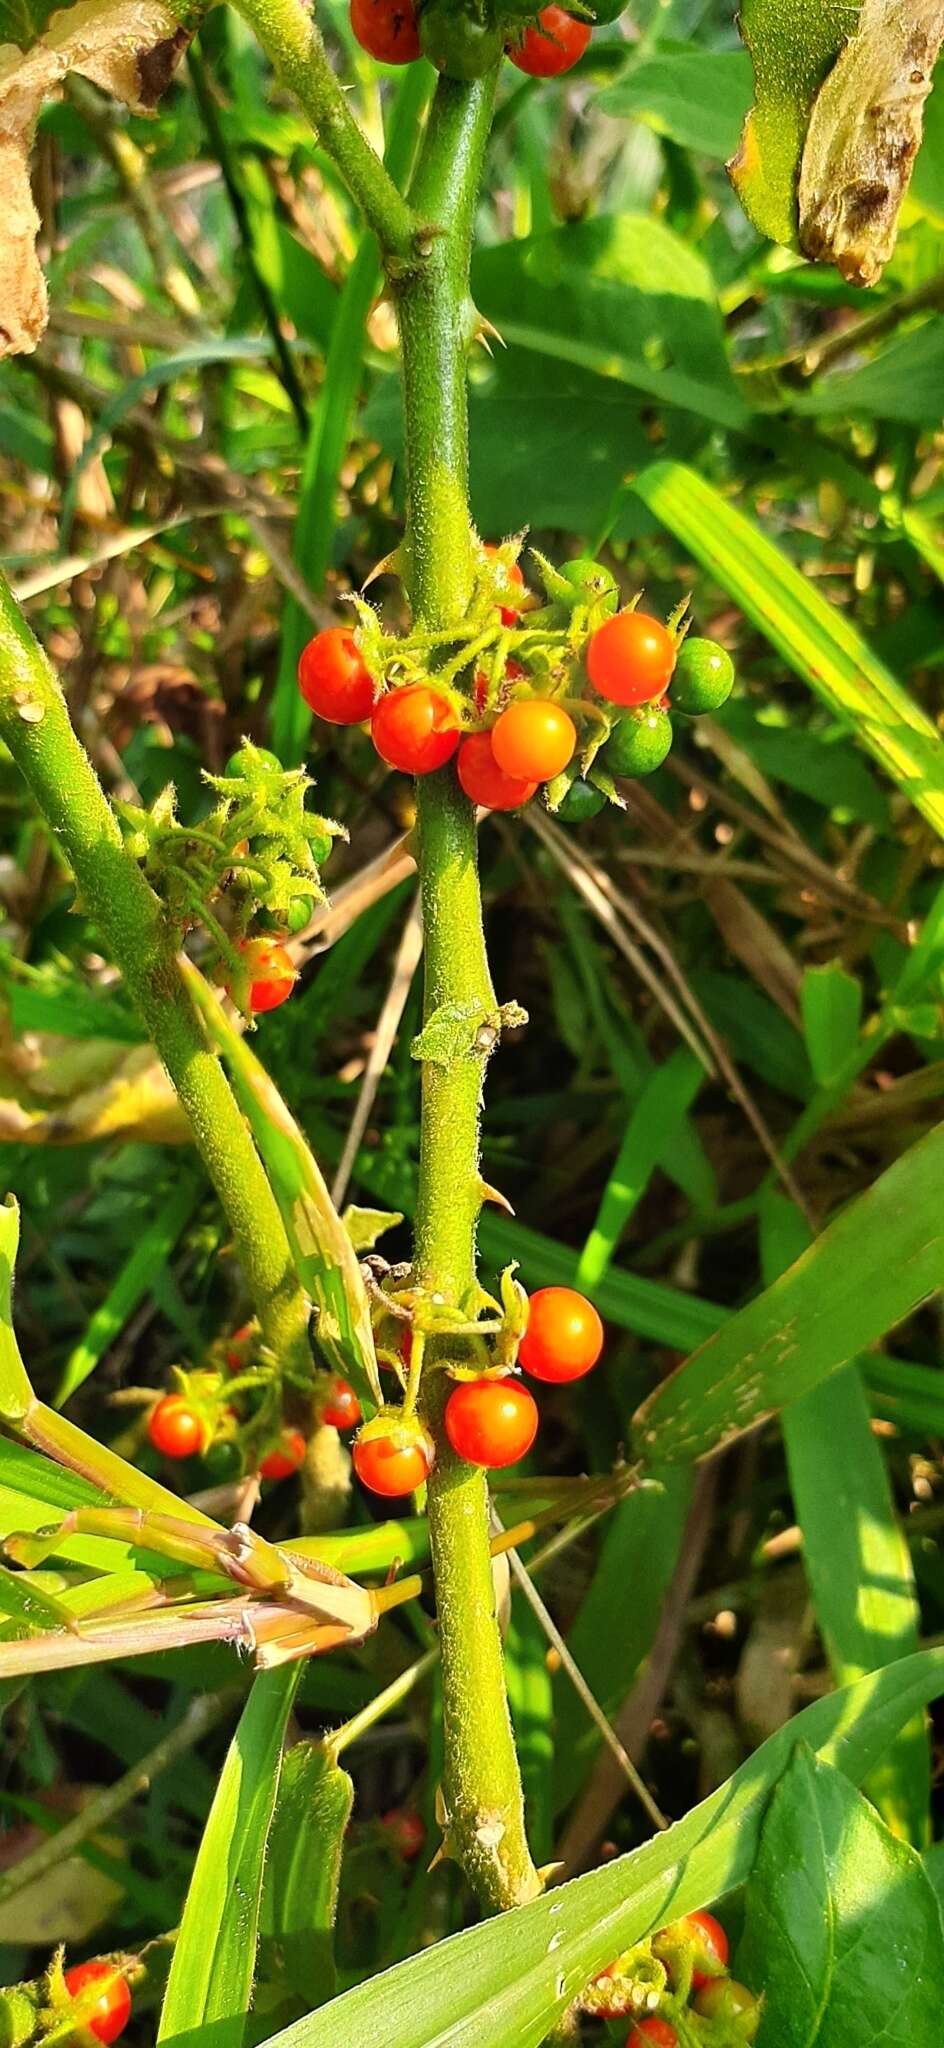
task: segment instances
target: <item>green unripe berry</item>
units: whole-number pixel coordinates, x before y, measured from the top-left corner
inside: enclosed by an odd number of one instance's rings
[[[576,602],[592,605],[599,619],[613,615],[619,607],[619,593],[615,579],[605,565],[588,556],[583,556],[561,566],[560,574],[573,588]]]
[[[329,833],[313,830],[308,827],[306,821],[306,834],[313,859],[319,868],[328,860],[333,849],[334,842],[333,838]]]
[[[244,777],[250,767],[250,758],[245,748],[241,748],[229,757],[223,773],[228,777]],[[282,764],[275,754],[266,749],[255,748],[256,763],[277,770],[281,770]]]
[[[671,701],[673,707],[692,716],[720,709],[730,696],[735,678],[733,663],[725,649],[711,640],[688,636],[681,645],[671,683]]]
[[[589,0],[596,25],[600,26],[611,23],[619,18],[626,8],[629,0]]]
[[[650,774],[662,765],[670,750],[673,736],[671,720],[665,712],[650,705],[630,714],[615,727],[601,755],[601,760],[607,771],[615,776],[638,777]]]
[[[761,2002],[743,1985],[729,1977],[720,1977],[700,1987],[693,2001],[694,2009],[700,2016],[727,2023],[739,2039],[747,2043],[752,2042],[757,2032],[761,2015]]]
[[[605,795],[591,784],[579,778],[571,784],[556,813],[559,819],[570,824],[583,823],[599,814],[607,802]]]
[[[310,920],[313,910],[313,899],[307,895],[299,894],[291,900],[286,915],[285,922],[289,933],[296,934],[303,930]]]

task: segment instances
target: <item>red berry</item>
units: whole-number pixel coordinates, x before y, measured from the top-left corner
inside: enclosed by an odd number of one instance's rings
[[[492,730],[492,750],[499,767],[514,778],[538,782],[550,780],[564,769],[572,757],[577,743],[576,728],[567,711],[554,701],[534,698],[516,700],[501,713]]]
[[[242,1372],[246,1365],[252,1337],[255,1331],[251,1322],[243,1325],[231,1337],[225,1355],[225,1360],[228,1370],[234,1373]]]
[[[473,803],[495,810],[511,810],[521,807],[533,797],[538,786],[537,782],[509,776],[499,765],[493,753],[490,733],[485,731],[468,736],[460,745],[457,762],[458,778],[465,793]]]
[[[557,5],[548,5],[538,14],[538,25],[527,28],[519,45],[509,47],[508,54],[517,68],[531,76],[543,78],[557,76],[571,69],[583,54],[590,40],[591,29],[588,23],[579,21]]]
[[[425,1481],[432,1463],[430,1448],[422,1440],[401,1444],[392,1437],[377,1436],[359,1438],[353,1448],[352,1459],[357,1476],[368,1489],[386,1497],[399,1497],[413,1492]]]
[[[151,1411],[147,1426],[149,1439],[154,1448],[163,1455],[174,1460],[184,1460],[204,1451],[207,1445],[209,1434],[205,1421],[183,1395],[170,1395],[162,1398]]]
[[[305,646],[298,665],[298,683],[301,694],[311,709],[325,721],[344,725],[361,723],[370,717],[376,694],[374,682],[362,658],[353,633],[348,628],[334,627],[320,632]],[[367,0],[368,12],[374,0]]]
[[[674,1944],[686,1939],[695,1944],[696,1964],[692,1974],[692,1988],[696,1990],[712,1981],[728,1965],[729,1945],[725,1930],[712,1914],[704,1910],[694,1911],[663,1931]],[[707,1960],[716,1966],[706,1971],[698,1968],[697,1961]]]
[[[279,1007],[292,993],[297,976],[291,956],[281,943],[264,939],[247,939],[240,942],[239,949],[249,976],[249,1008],[253,1014],[262,1014]]]
[[[126,1980],[113,1964],[103,1960],[91,1960],[65,1971],[63,1979],[66,1991],[75,1999],[95,1985],[101,1984],[101,1993],[94,2003],[83,2004],[82,2024],[102,2043],[107,2044],[115,2041],[125,2028],[131,2013],[132,1999]]]
[[[447,1437],[454,1451],[466,1461],[488,1469],[501,1468],[517,1462],[526,1454],[534,1440],[538,1425],[537,1407],[529,1391],[514,1379],[482,1379],[458,1384],[450,1395],[445,1408],[444,1425]]]
[[[451,707],[442,695],[422,684],[397,688],[382,698],[373,715],[371,733],[376,750],[387,764],[412,775],[424,775],[441,767],[449,760],[459,744],[460,732]]]
[[[648,2042],[654,2044],[654,2048],[678,2048],[678,2035],[669,2022],[657,2015],[651,2015],[635,2024],[627,2038],[625,2048],[640,2048],[640,2044]]]
[[[411,64],[420,53],[420,39],[416,21],[416,12],[408,0],[351,0],[351,26],[361,47],[380,64]]]
[[[544,1381],[560,1383],[580,1378],[592,1369],[601,1353],[604,1337],[603,1325],[595,1308],[581,1293],[566,1287],[548,1287],[537,1291],[530,1298],[528,1326],[519,1348],[519,1362],[530,1375]]]
[[[615,703],[631,706],[649,702],[661,696],[668,686],[676,662],[676,645],[667,629],[657,620],[635,610],[617,613],[598,627],[589,640],[586,652],[586,665],[589,678],[600,695]]]
[[[498,547],[492,543],[486,543],[483,550],[490,560],[498,560],[505,581],[524,591],[524,577],[520,565],[516,562],[510,563],[500,560]],[[504,626],[514,626],[522,608],[520,604],[510,598],[499,607],[501,621]]]
[[[347,1430],[357,1425],[361,1419],[361,1408],[353,1387],[342,1376],[336,1376],[329,1382],[325,1397],[320,1408],[320,1420],[340,1430]]]
[[[300,1429],[285,1427],[282,1431],[277,1445],[265,1455],[259,1466],[260,1475],[266,1479],[281,1480],[295,1473],[303,1463],[306,1455],[306,1440]]]
[[[411,1808],[395,1808],[382,1815],[382,1824],[392,1845],[404,1860],[413,1860],[421,1851],[424,1845],[426,1833],[424,1822],[418,1812]]]

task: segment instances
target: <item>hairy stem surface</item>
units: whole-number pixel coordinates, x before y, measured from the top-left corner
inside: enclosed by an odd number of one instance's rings
[[[415,616],[434,627],[461,620],[470,598],[473,564],[468,498],[466,363],[469,258],[476,192],[490,122],[495,80],[492,76],[469,85],[440,80],[410,198],[417,215],[437,223],[428,264],[396,292],[402,349],[409,492],[409,578]],[[526,1839],[520,1777],[507,1698],[491,1565],[486,1476],[453,1456],[443,1435],[442,1413],[450,1382],[436,1370],[425,1375],[421,1403],[438,1448],[429,1484],[429,1520],[440,1629],[445,1735],[444,1791],[450,1844],[486,1909],[523,1903],[541,1889]],[[416,1279],[431,1293],[474,1310],[476,1230],[482,1195],[479,1167],[479,1124],[486,1053],[476,1052],[446,1065],[424,1061],[422,1072],[421,1153],[415,1252]],[[419,858],[424,918],[426,1019],[446,1004],[494,1009],[482,924],[474,812],[449,768],[417,784]]]

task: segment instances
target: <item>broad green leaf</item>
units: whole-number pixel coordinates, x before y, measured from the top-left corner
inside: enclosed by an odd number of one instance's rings
[[[944,1933],[938,1900],[918,1853],[889,1834],[874,1809],[843,1773],[798,1745],[770,1802],[746,1896],[746,1931],[738,1950],[737,1967],[748,1982],[764,1987],[765,2004],[757,2048],[909,2048],[938,2039],[944,1990]]]
[[[690,1474],[676,1468],[657,1475],[662,1484],[636,1490],[621,1501],[607,1519],[600,1555],[583,1601],[567,1637],[570,1650],[604,1712],[612,1718],[638,1678],[651,1649],[666,1592],[674,1572],[691,1495]],[[555,1805],[559,1811],[574,1797],[602,1740],[563,1671],[555,1678]],[[626,1588],[632,1586],[633,1598],[627,1601]]]
[[[227,1019],[219,1001],[197,970],[188,964],[185,969],[190,988],[213,1040],[227,1063],[238,1099],[248,1120],[283,1217],[298,1276],[316,1307],[315,1340],[330,1364],[353,1381],[363,1409],[370,1412],[381,1405],[382,1398],[366,1287],[351,1239],[332,1202],[326,1182],[303,1135],[256,1054]]]
[[[344,1834],[350,1817],[354,1790],[352,1780],[323,1743],[299,1742],[288,1751],[282,1767],[275,1809],[268,1837],[260,1921],[259,1976],[294,1995],[307,2011],[317,2008],[333,1996],[335,1990],[334,1933]]]
[[[906,1152],[834,1220],[786,1273],[743,1309],[651,1395],[633,1419],[636,1448],[652,1465],[698,1458],[810,1390],[881,1337],[939,1289],[944,1278],[944,1126],[940,1126]]]
[[[48,1032],[81,1040],[96,1039],[136,1045],[145,1042],[145,1033],[135,1016],[113,995],[96,995],[84,987],[77,977],[43,975],[23,981],[18,977],[5,982],[4,994],[9,1004],[10,1024],[15,1037],[29,1031]]]
[[[661,41],[654,53],[631,57],[617,81],[600,93],[595,103],[601,112],[614,117],[634,117],[644,122],[658,134],[708,157],[725,160],[734,153],[751,100],[752,69],[748,54],[738,51],[709,51],[693,45]]]
[[[850,818],[870,824],[880,832],[889,832],[891,822],[888,794],[846,729],[837,723],[825,732],[818,723],[811,730],[798,723],[774,725],[745,698],[730,701],[723,712],[723,728],[737,740],[766,777],[819,804],[843,822]]]
[[[837,963],[833,962],[823,966],[806,969],[800,987],[800,1002],[805,1040],[815,1080],[819,1086],[829,1087],[837,1080],[858,1040],[862,1011],[862,991],[860,983]]]
[[[629,1854],[505,1914],[430,1948],[353,1990],[270,2038],[272,2048],[407,2048],[537,2048],[569,2003],[613,1956],[665,1922],[710,1903],[745,1882],[753,1866],[768,1798],[797,1744],[804,1741],[856,1783],[871,1771],[899,1727],[944,1687],[944,1650],[933,1648],[810,1706],[765,1743],[729,1780],[679,1822]]]
[[[887,1469],[872,1429],[860,1370],[851,1364],[784,1410],[782,1424],[791,1491],[803,1539],[803,1557],[817,1623],[835,1682],[842,1685],[918,1650],[919,1615],[909,1550],[897,1521]],[[902,1729],[867,1788],[891,1830],[923,1847],[929,1834],[930,1757],[923,1716]],[[766,1280],[775,1279],[810,1243],[810,1232],[800,1212],[777,1193],[770,1193],[761,1212],[762,1271]]]
[[[768,239],[795,247],[797,237],[797,186],[801,158],[813,101],[827,71],[850,32],[850,9],[844,0],[744,0],[737,21],[752,59],[754,74],[754,104],[748,115],[738,152],[728,169],[742,204],[753,225]]]
[[[21,1356],[12,1325],[12,1298],[15,1262],[19,1243],[19,1209],[14,1196],[8,1195],[0,1208],[0,1417],[7,1422],[17,1422],[27,1413],[34,1400],[33,1391]]]
[[[157,2038],[159,2043],[195,2048],[201,2040],[211,2048],[241,2048],[252,1996],[266,1843],[278,1788],[285,1728],[303,1666],[298,1663],[256,1677],[223,1765],[215,1797],[197,1855],[172,1960]]]
[[[202,1185],[188,1171],[180,1172],[170,1193],[124,1264],[103,1301],[93,1315],[83,1337],[66,1362],[54,1404],[60,1408],[86,1380],[158,1278],[196,1206]]]
[[[861,740],[940,834],[944,834],[944,743],[932,723],[868,646],[849,619],[817,590],[751,522],[706,481],[681,464],[660,461],[642,472],[632,487],[660,522],[664,523],[731,596],[761,632],[834,713],[853,726]]]

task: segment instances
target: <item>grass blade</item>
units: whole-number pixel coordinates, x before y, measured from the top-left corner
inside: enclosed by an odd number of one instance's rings
[[[106,1297],[91,1318],[84,1335],[67,1360],[53,1404],[60,1409],[90,1375],[155,1282],[191,1216],[199,1198],[201,1184],[185,1172],[174,1187],[155,1218],[123,1266]]]

